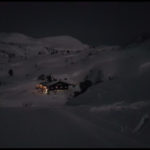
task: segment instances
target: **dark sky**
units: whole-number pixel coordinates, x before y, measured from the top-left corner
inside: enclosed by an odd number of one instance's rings
[[[131,40],[135,36],[143,32],[150,32],[150,2],[91,2],[35,2],[0,2],[0,32],[18,32],[23,33],[30,36],[37,37],[51,36],[62,35],[70,35],[77,38],[83,42],[89,44],[95,45],[106,44],[123,44]]]

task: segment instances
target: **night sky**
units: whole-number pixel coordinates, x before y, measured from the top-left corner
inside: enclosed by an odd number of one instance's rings
[[[29,36],[36,37],[54,36],[61,35],[69,35],[74,37],[80,40],[85,43],[94,45],[107,44],[123,44],[129,41],[138,35],[144,32],[150,32],[150,2],[91,2],[35,2],[0,2],[0,32],[18,32],[23,33]]]

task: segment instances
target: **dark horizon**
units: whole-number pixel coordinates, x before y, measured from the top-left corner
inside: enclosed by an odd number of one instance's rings
[[[78,39],[84,43],[93,45],[110,44],[124,44],[128,42],[134,38],[142,33],[150,32],[150,22],[149,18],[150,10],[150,2],[87,2],[41,2],[0,2],[0,32],[8,32],[6,33],[15,32],[22,33],[26,35],[38,38],[39,37],[52,36],[67,35],[72,36]]]

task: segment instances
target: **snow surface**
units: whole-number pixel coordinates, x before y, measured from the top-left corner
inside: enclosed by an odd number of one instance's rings
[[[150,40],[145,40],[138,44],[132,44],[125,47],[116,46],[101,46],[93,48],[70,36],[65,36],[49,37],[37,39],[18,33],[1,33],[0,36],[0,121],[0,147],[59,147],[115,147],[150,147],[150,125],[148,117],[150,113],[150,96],[149,92],[150,86]],[[40,82],[37,78],[42,74],[51,74],[56,78],[63,81],[67,78],[66,82],[76,84],[76,88],[71,88],[67,91],[48,95],[41,95],[35,92],[35,85]],[[88,88],[85,92],[76,97],[73,97],[74,92],[80,90],[79,83],[87,78],[92,82],[92,86]],[[14,75],[9,77],[8,70],[13,68]]]

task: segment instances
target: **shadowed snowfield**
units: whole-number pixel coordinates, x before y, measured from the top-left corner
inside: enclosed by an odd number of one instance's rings
[[[150,124],[149,120],[150,110],[150,39],[143,39],[142,42],[134,42],[123,47],[115,45],[113,46],[107,46],[91,47],[70,36],[46,37],[47,38],[36,39],[17,33],[7,34],[2,32],[0,35],[0,147],[20,147],[22,148],[27,147],[31,148],[36,147],[80,147],[84,148],[91,147],[150,147]],[[64,81],[66,77],[67,82],[75,84],[77,86],[66,91],[62,91],[48,95],[41,95],[35,92],[35,85],[39,83],[37,79],[41,74],[51,74],[60,80]],[[93,84],[86,91],[75,97],[73,93],[80,90],[79,83],[86,79],[90,80]],[[13,77],[8,74],[9,68],[13,70]]]

